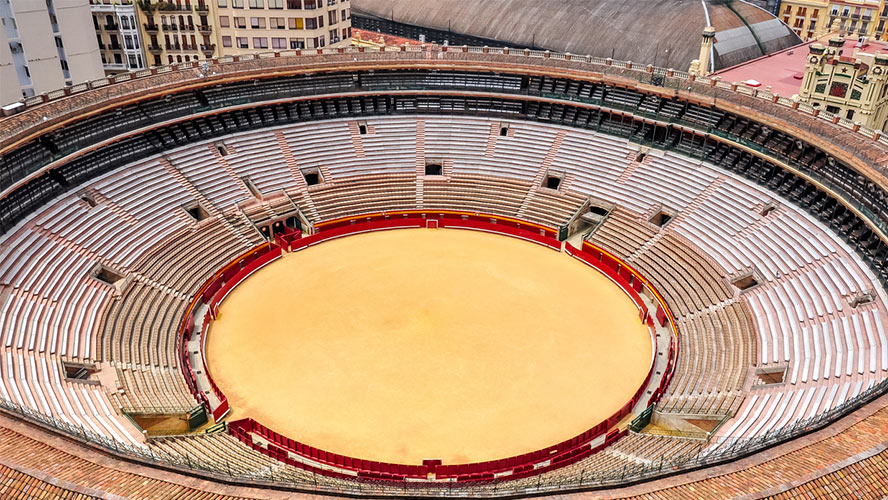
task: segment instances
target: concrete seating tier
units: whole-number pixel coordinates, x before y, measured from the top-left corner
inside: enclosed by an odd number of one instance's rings
[[[140,434],[119,412],[120,407],[191,406],[195,404],[178,370],[176,328],[191,297],[210,272],[261,240],[250,219],[265,220],[275,211],[265,200],[287,193],[313,223],[369,212],[411,209],[487,212],[559,227],[591,196],[617,206],[591,239],[641,270],[658,287],[676,314],[681,342],[676,377],[660,404],[662,412],[731,414],[707,447],[717,449],[735,437],[753,437],[833,408],[888,376],[888,313],[883,292],[859,257],[818,221],[779,196],[704,162],[670,152],[646,151],[624,140],[588,130],[471,116],[450,117],[417,115],[317,121],[233,135],[169,150],[164,156],[145,159],[70,191],[0,238],[0,397],[112,438],[142,446]],[[619,445],[553,474],[611,470],[686,452],[687,442],[663,437],[631,436]],[[65,379],[60,361],[94,363],[102,375],[86,383]],[[194,444],[209,453],[237,455],[250,452],[244,445],[214,440]],[[755,373],[763,369],[786,372],[782,384],[760,384]],[[123,277],[113,286],[91,277],[99,265]],[[758,284],[742,291],[730,283],[751,272]],[[197,203],[208,213],[199,223],[182,208]],[[660,228],[647,222],[659,210],[672,217]],[[874,301],[855,307],[859,294],[872,290]],[[424,175],[427,164],[441,164],[442,175]],[[544,187],[549,176],[562,180],[557,191]],[[306,174],[318,172],[320,184],[307,186]],[[184,438],[167,447],[192,446]]]

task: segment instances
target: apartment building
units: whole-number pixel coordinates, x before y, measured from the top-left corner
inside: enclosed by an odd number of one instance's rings
[[[140,0],[137,4],[137,19],[144,43],[148,66],[163,65],[217,57],[213,28],[213,18],[208,1],[200,0],[193,3],[189,0],[184,0],[153,2],[149,0]]]
[[[350,17],[350,2],[346,0],[215,0],[218,24],[217,37],[220,55],[233,55],[259,51],[311,48],[348,45],[351,30]]]
[[[882,0],[865,0],[863,1],[831,1],[829,7],[829,25],[830,31],[836,31],[849,36],[859,37],[863,36],[880,38],[884,33],[877,33],[878,17],[884,6]]]
[[[829,24],[828,9],[829,5],[827,1],[809,0],[791,0],[781,2],[779,16],[800,38],[807,41],[815,38],[827,32]]]
[[[94,35],[89,4],[80,0],[0,0],[0,19],[4,28],[0,31],[0,100],[5,104],[27,97],[103,77],[104,73],[101,63],[98,44]]]
[[[779,17],[801,37],[806,40],[812,40],[832,32],[855,37],[867,37],[877,40],[888,40],[886,32],[886,21],[888,21],[888,6],[884,0],[835,0],[831,1],[809,0],[782,0],[779,9]]]
[[[135,6],[135,15],[147,66],[170,64],[230,55],[277,50],[347,45],[350,37],[350,2],[346,0],[194,0],[180,0],[168,1],[140,0]]]
[[[131,0],[92,0],[90,6],[102,63],[106,74],[113,74],[129,71],[135,71],[147,68],[139,26],[136,20],[136,10]]]

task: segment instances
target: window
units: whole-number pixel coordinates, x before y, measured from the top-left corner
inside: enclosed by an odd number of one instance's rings
[[[240,48],[245,49],[249,48],[248,43],[248,38],[246,37],[237,37],[237,47]]]
[[[271,9],[283,9],[283,0],[268,0],[268,8]]]
[[[336,10],[332,10],[328,12],[328,22],[331,26],[332,25],[338,22],[337,17],[337,12]]]
[[[287,0],[287,8],[290,9],[302,9],[302,0]]]
[[[227,7],[227,0],[217,0],[217,6],[220,7],[224,8]]]
[[[319,43],[318,47],[325,47],[326,43],[325,41],[325,37],[323,35],[319,37]]]
[[[319,28],[324,27],[324,16],[318,16],[317,19],[318,26]]]
[[[263,49],[267,49],[268,45],[267,38],[263,37],[253,37],[253,48],[256,49],[262,48]]]
[[[273,29],[286,29],[285,18],[271,17],[273,18],[269,18],[269,27]]]
[[[222,43],[223,47],[232,47],[232,37],[230,36],[222,36]]]
[[[296,49],[301,49],[305,48],[305,40],[302,38],[291,38],[290,41],[290,48],[295,50]]]
[[[287,47],[287,42],[286,38],[274,37],[276,38],[272,38],[272,48],[275,49],[286,49]]]
[[[241,9],[245,7],[244,6],[243,0],[232,0],[232,7]]]
[[[304,26],[302,18],[288,18],[288,21],[289,29],[303,29]]]
[[[254,29],[265,29],[266,27],[266,19],[263,17],[251,17],[251,28]]]
[[[307,9],[313,9],[317,8],[317,4],[316,0],[304,0],[304,8]]]
[[[229,27],[230,25],[229,17],[227,16],[220,16],[219,19],[219,23],[220,27]]]
[[[249,0],[249,7],[252,9],[260,9],[264,8],[264,0]]]
[[[246,27],[246,18],[244,17],[235,17],[234,19],[234,23],[236,28],[245,29]]]
[[[305,29],[312,30],[317,28],[317,23],[315,18],[305,18],[304,23],[305,21]]]

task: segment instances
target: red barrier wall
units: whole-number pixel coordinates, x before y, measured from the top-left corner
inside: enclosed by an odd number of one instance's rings
[[[576,462],[600,450],[626,434],[612,428],[631,412],[632,407],[643,397],[652,372],[650,372],[631,400],[612,416],[583,433],[567,441],[526,454],[488,462],[448,465],[410,465],[373,462],[326,452],[285,437],[250,419],[229,423],[229,433],[258,451],[294,466],[329,476],[365,478],[375,480],[402,481],[406,478],[427,479],[429,473],[435,473],[436,479],[455,479],[460,482],[490,480],[498,473],[512,472],[502,480],[514,479],[539,473]],[[317,233],[300,238],[277,238],[292,252],[332,239],[358,233],[401,228],[425,227],[428,219],[437,220],[439,227],[470,229],[509,235],[559,250],[561,246],[554,229],[518,220],[483,214],[450,211],[440,212],[406,211],[347,218],[316,225]],[[263,245],[238,259],[215,274],[196,295],[215,311],[231,290],[256,270],[280,256],[280,247],[276,245]],[[624,289],[643,313],[648,309],[640,294],[644,286],[651,285],[632,268],[602,249],[589,245],[580,250],[567,245],[567,252],[604,273]],[[677,343],[673,337],[670,341],[670,356],[666,374],[654,396],[659,397],[671,377]],[[228,402],[204,368],[214,392],[222,403],[212,411],[215,418],[220,418],[228,412]],[[327,465],[336,469],[322,468],[290,458],[290,454]],[[252,432],[272,443],[265,447],[253,441]],[[590,442],[606,434],[605,442],[593,448]],[[658,319],[662,310],[670,321],[671,315],[664,304],[657,312]],[[191,373],[190,363],[182,365]],[[654,326],[648,314],[648,325]]]

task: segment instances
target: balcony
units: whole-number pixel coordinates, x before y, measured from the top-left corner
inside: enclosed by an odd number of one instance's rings
[[[214,53],[216,45],[214,44],[201,44],[200,47],[201,51],[205,53],[206,54],[210,54],[210,55]]]
[[[119,30],[119,25],[115,23],[108,23],[104,24],[104,29],[108,31],[115,31]]]
[[[143,26],[146,32],[151,33],[155,33],[158,31],[159,27],[157,24],[151,23],[143,23]]]
[[[181,50],[181,48],[180,44],[166,44],[165,46],[167,51],[172,50]]]
[[[208,5],[204,3],[200,2],[195,8],[195,10],[199,13],[205,14],[208,13],[209,9]]]
[[[181,25],[179,29],[183,31],[193,31],[195,30],[195,26],[193,24],[191,25]]]
[[[163,24],[162,26],[164,31],[177,30],[178,30],[178,26],[175,24]]]
[[[144,11],[159,11],[182,12],[191,12],[192,8],[191,5],[177,5],[176,3],[163,1],[156,3],[148,3],[148,0],[144,0],[140,5]]]
[[[199,25],[197,28],[200,33],[207,34],[211,33],[212,29],[210,25]]]
[[[872,16],[865,15],[860,18],[864,21],[870,21],[872,20]]]
[[[111,44],[109,47],[110,50],[117,51],[122,50],[122,46],[118,44]]]
[[[157,54],[161,53],[163,51],[162,47],[158,45],[152,44],[147,47],[149,51],[149,52]]]

